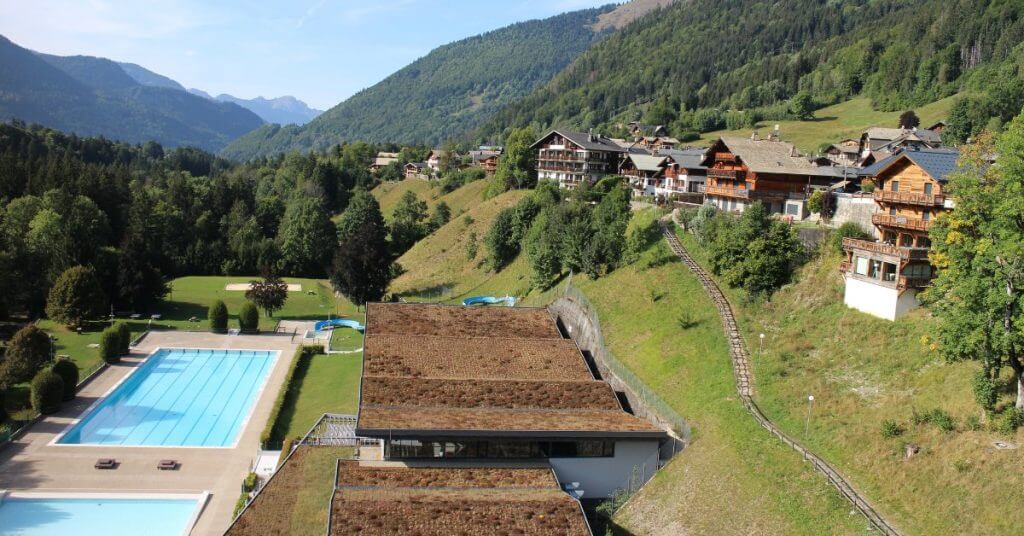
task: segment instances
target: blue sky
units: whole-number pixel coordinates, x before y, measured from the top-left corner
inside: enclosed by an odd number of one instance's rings
[[[91,55],[136,63],[191,87],[243,97],[293,95],[320,109],[326,109],[384,77],[440,45],[520,21],[606,4],[613,0],[365,0],[227,1],[207,0],[0,0],[0,33],[23,47],[59,55]]]

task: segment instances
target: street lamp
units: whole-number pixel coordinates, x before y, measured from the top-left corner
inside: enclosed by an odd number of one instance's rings
[[[814,395],[808,395],[808,407],[805,425],[805,438],[809,432],[809,423],[811,415],[814,398]]]
[[[760,333],[759,336],[759,345],[758,358],[760,359],[761,355],[763,351],[763,346],[765,337],[765,333]]]

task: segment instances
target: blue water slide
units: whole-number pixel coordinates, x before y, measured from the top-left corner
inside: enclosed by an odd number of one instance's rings
[[[483,305],[491,305],[503,303],[511,307],[516,305],[516,298],[511,296],[499,297],[485,296],[468,297],[462,301],[464,306]]]
[[[361,332],[363,332],[365,328],[360,322],[354,320],[344,319],[333,319],[317,322],[314,327],[315,331],[323,331],[328,327],[332,328],[339,327],[351,328]]]

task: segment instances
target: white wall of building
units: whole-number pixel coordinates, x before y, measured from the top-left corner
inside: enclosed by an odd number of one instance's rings
[[[897,289],[861,280],[850,276],[846,276],[844,303],[850,307],[883,319],[893,321],[921,305],[917,299],[915,290],[908,290],[901,292]]]
[[[649,480],[658,469],[659,455],[659,443],[656,439],[645,441],[616,441],[614,457],[594,458],[553,458],[549,461],[562,485],[574,482],[580,482],[579,489],[584,491],[583,499],[611,497],[615,491],[627,488],[632,478],[635,486],[639,486]]]

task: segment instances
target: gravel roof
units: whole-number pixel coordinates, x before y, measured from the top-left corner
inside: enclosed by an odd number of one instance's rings
[[[557,339],[561,337],[548,311],[542,308],[480,307],[475,308],[433,304],[417,304],[413,303],[395,304],[372,303],[367,305],[366,320],[366,332],[376,334],[452,336],[460,337],[527,338],[548,338]]]

